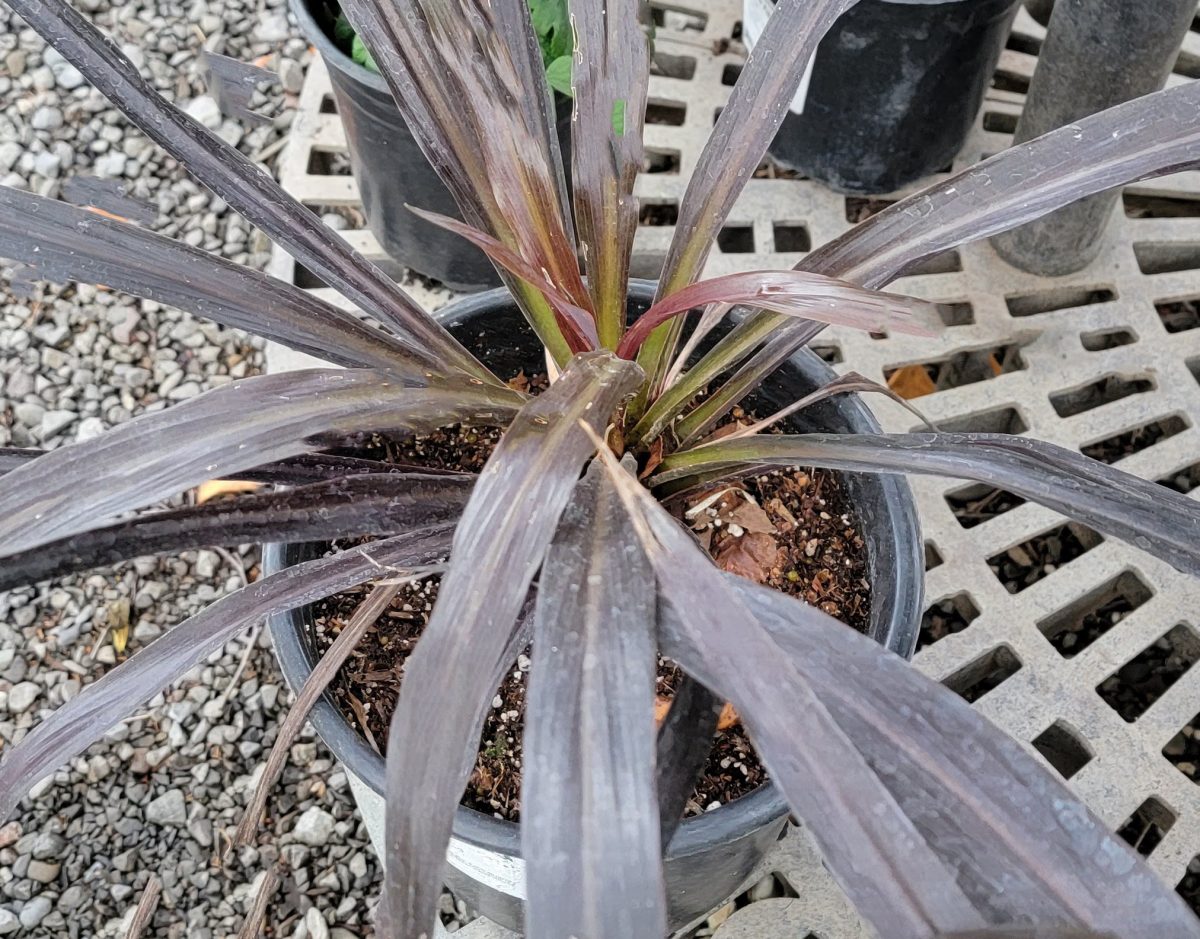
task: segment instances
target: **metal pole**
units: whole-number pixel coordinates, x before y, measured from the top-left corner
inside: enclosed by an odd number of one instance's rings
[[[1096,112],[1163,87],[1197,9],[1197,0],[1057,0],[1023,112],[1016,129],[1014,143],[1020,143]],[[1105,227],[1119,195],[1116,191],[1090,197],[1022,227],[991,238],[992,245],[1006,261],[1024,270],[1047,276],[1057,276],[1083,269],[1100,251]]]

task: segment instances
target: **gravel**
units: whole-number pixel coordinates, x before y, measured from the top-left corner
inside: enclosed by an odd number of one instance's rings
[[[290,698],[262,633],[253,642],[237,639],[109,732],[105,739],[37,785],[10,822],[0,821],[0,937],[121,937],[152,873],[161,878],[164,892],[145,936],[154,939],[216,939],[237,934],[263,874],[274,867],[281,881],[265,920],[276,936],[361,937],[370,932],[379,893],[379,868],[342,773],[308,727],[299,741],[309,751],[287,765],[255,844],[224,854]],[[95,436],[114,425],[262,370],[262,346],[255,338],[90,285],[50,285],[28,282],[0,263],[0,446],[58,447]],[[98,176],[118,181],[158,212],[152,229],[259,268],[269,257],[267,241],[137,132],[60,57],[0,4],[0,182],[55,198],[71,176]],[[138,561],[0,595],[0,757],[45,716],[148,642],[257,573],[257,549],[247,546],[224,554],[208,551]],[[81,0],[77,5],[109,34],[159,90],[256,160],[286,133],[310,52],[285,13],[286,0]],[[271,119],[262,127],[225,118],[202,82],[199,54],[203,48],[280,71],[281,85],[261,89],[250,105]]]

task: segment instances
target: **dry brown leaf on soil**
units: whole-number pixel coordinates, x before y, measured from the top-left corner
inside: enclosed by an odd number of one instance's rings
[[[731,538],[723,542],[718,549],[714,561],[722,570],[739,575],[760,584],[765,583],[778,562],[779,549],[774,536],[762,533],[748,533],[741,537]]]
[[[719,511],[719,516],[725,524],[736,525],[748,533],[769,534],[773,535],[778,534],[778,528],[761,506],[754,502],[746,495],[741,502],[727,511]]]
[[[740,717],[731,702],[726,702],[723,707],[718,719],[717,730],[719,732],[727,730],[740,722]]]
[[[645,467],[642,470],[638,475],[638,478],[643,480],[649,477],[657,467],[661,464],[664,454],[664,442],[662,437],[658,437],[651,446]]]

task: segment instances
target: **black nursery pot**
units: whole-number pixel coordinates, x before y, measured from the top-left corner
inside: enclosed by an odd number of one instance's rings
[[[742,887],[758,861],[779,836],[789,810],[776,789],[769,785],[681,824],[664,853],[671,929],[680,929],[713,910]],[[906,481],[899,476],[846,473],[842,476],[867,544],[872,591],[870,636],[907,659],[913,653],[922,608],[923,552],[913,497]],[[446,868],[446,883],[467,906],[520,933],[524,876],[518,825],[459,806]],[[435,315],[469,349],[499,375],[545,370],[540,346],[506,290],[496,290],[458,301]],[[318,733],[345,767],[377,851],[382,845],[384,762],[325,695],[315,705],[309,717]],[[281,667],[292,689],[300,689],[315,664],[312,610],[305,608],[270,618],[269,626]],[[835,377],[830,368],[809,350],[801,351],[767,381],[758,394],[757,403],[769,411],[784,406]],[[856,395],[832,398],[802,412],[791,426],[798,431],[879,432],[878,424]],[[268,545],[263,554],[267,573],[321,554],[321,545]],[[648,306],[654,287],[643,281],[631,289],[631,312],[640,313]]]
[[[950,165],[971,128],[1003,48],[1021,0],[862,0],[839,19],[818,47],[801,113],[789,110],[769,151],[779,162],[845,193],[888,193]]]
[[[406,206],[410,205],[456,218],[461,217],[454,199],[429,162],[406,125],[382,76],[359,65],[337,46],[322,24],[332,19],[326,15],[324,0],[289,0],[303,34],[316,46],[328,68],[337,106],[347,137],[352,170],[360,191],[363,210],[371,230],[385,252],[399,264],[459,292],[473,292],[499,286],[501,282],[487,256],[464,239],[414,215]],[[560,146],[569,147],[570,102],[560,103],[558,119]]]

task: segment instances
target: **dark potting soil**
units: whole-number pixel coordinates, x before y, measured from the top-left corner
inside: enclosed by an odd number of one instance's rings
[[[866,572],[866,551],[855,517],[836,474],[824,471],[781,470],[694,496],[676,511],[706,546],[720,566],[810,602],[861,631],[869,622],[870,587]],[[335,701],[379,753],[386,752],[387,734],[407,659],[423,630],[437,596],[437,577],[403,589],[359,644],[329,688]],[[527,648],[494,696],[484,725],[478,758],[463,798],[463,805],[509,820],[518,821],[524,700],[530,660]],[[727,706],[706,767],[685,810],[692,816],[751,792],[768,778],[736,714]],[[480,471],[500,436],[500,429],[451,427],[414,440],[372,446],[372,457],[435,468]],[[326,650],[370,590],[366,585],[319,602],[314,609],[318,649]],[[672,662],[660,658],[658,673],[658,714],[665,714],[680,673]]]

